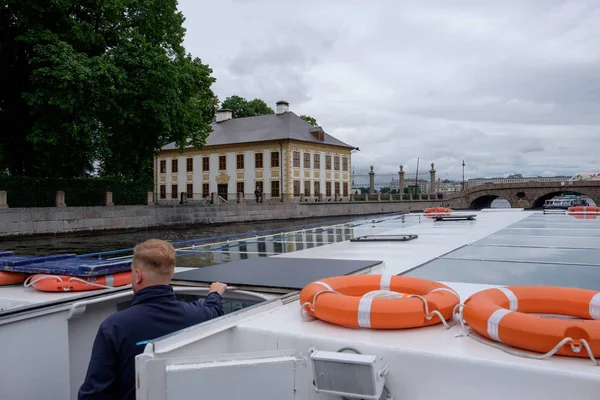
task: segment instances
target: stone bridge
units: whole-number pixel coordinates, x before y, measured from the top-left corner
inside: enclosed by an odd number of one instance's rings
[[[564,182],[532,182],[505,184],[486,184],[473,187],[464,191],[447,195],[444,199],[452,207],[458,209],[476,209],[489,208],[492,202],[498,198],[502,198],[510,202],[512,208],[541,208],[545,201],[566,192],[571,192],[590,197],[596,204],[600,206],[600,181],[566,181]]]

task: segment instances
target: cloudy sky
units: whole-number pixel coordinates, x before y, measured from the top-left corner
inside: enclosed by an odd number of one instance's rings
[[[274,108],[276,100],[288,100],[292,112],[313,116],[326,131],[361,150],[352,156],[356,172],[366,172],[371,164],[380,172],[396,172],[402,163],[407,171],[414,171],[420,156],[420,169],[434,161],[440,178],[460,179],[464,158],[466,178],[505,175],[511,173],[549,176],[600,171],[600,1],[596,0],[489,0],[404,0],[306,0],[295,2],[276,0],[179,0],[179,6],[186,18],[186,50],[212,67],[217,81],[213,88],[221,100],[235,93],[247,98],[261,98]]]

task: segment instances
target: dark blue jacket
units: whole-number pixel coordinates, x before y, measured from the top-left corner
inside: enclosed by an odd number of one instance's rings
[[[110,316],[100,326],[93,346],[91,358],[85,380],[78,393],[78,399],[135,399],[135,357],[142,353],[145,347],[145,342],[211,319],[224,314],[221,296],[217,293],[212,293],[207,296],[203,304],[199,302],[185,302],[176,300],[172,287],[168,285],[145,287],[133,296],[131,307]]]

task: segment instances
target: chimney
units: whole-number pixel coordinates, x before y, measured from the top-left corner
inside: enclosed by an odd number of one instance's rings
[[[232,110],[228,109],[221,109],[216,112],[216,121],[217,123],[231,119],[232,119]]]
[[[282,114],[289,111],[289,103],[286,101],[278,101],[276,104],[276,113],[278,114]]]

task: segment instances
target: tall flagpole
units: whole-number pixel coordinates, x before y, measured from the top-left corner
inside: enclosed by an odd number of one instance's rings
[[[419,159],[418,157],[417,165],[415,181],[415,190],[417,190],[418,186],[418,173],[419,163]]]
[[[463,159],[462,168],[462,188],[463,192],[465,190],[465,186],[464,171],[465,163]]]

